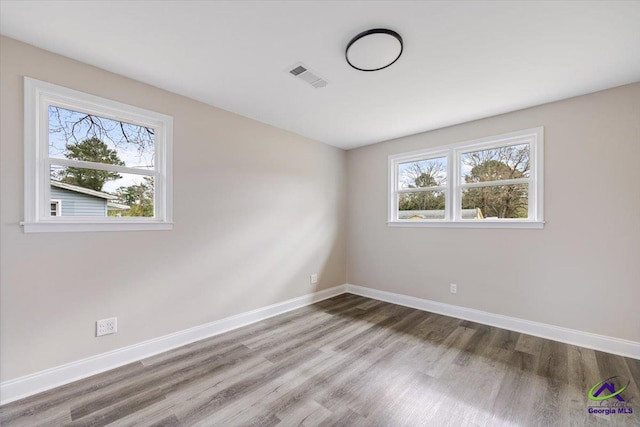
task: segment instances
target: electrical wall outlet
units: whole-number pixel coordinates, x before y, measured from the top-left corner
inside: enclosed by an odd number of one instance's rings
[[[318,281],[318,275],[316,274],[312,274],[310,277],[310,283],[312,284],[316,284]]]
[[[112,318],[104,319],[96,321],[96,335],[97,337],[110,334],[113,334],[117,332],[117,317]]]
[[[453,283],[451,283],[450,286],[450,293],[454,294],[457,293],[457,285]]]

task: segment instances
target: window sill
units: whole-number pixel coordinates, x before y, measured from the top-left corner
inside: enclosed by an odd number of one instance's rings
[[[76,222],[72,223],[52,222],[35,222],[31,223],[21,222],[24,233],[55,232],[92,232],[115,231],[141,231],[164,230],[173,230],[173,223],[169,222],[126,222],[121,222]]]
[[[410,221],[388,221],[387,224],[390,227],[416,227],[439,228],[494,228],[517,229],[543,229],[545,222],[543,221],[508,221],[471,220],[463,221]]]

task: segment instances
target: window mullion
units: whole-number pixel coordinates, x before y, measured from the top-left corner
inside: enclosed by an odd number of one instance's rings
[[[459,211],[460,213],[460,208],[459,181],[459,165],[460,159],[458,150],[453,149],[451,152],[451,162],[452,166],[451,171],[451,192],[450,190],[451,198],[451,221],[457,222],[460,218]]]
[[[543,127],[487,138],[430,149],[389,156],[390,208],[389,220],[419,226],[427,223],[426,218],[412,222],[398,219],[399,196],[409,193],[418,193],[414,196],[407,196],[409,201],[413,197],[422,197],[425,192],[439,191],[445,195],[445,208],[444,221],[439,223],[455,223],[452,227],[476,227],[469,224],[491,224],[490,227],[500,228],[499,224],[512,224],[537,223],[536,227],[527,226],[522,228],[535,228],[543,222],[543,182],[542,173]],[[484,188],[503,187],[517,192],[517,205],[513,204],[508,212],[497,214],[505,218],[486,218],[482,221],[463,220],[462,200],[463,192],[470,191],[468,203],[469,207],[480,206],[492,212],[493,204],[501,202],[488,201],[476,194],[486,192],[472,189],[484,189]],[[402,166],[403,164],[439,158],[446,157],[447,184],[433,187],[399,188],[400,171],[411,170],[412,165]],[[473,162],[466,164],[467,153],[487,151],[477,155],[478,166],[486,163],[486,175],[478,175],[478,179],[492,179],[492,181],[468,182],[462,172],[473,166]],[[500,180],[505,175],[497,166],[487,163],[491,160],[518,169],[523,177]],[[525,177],[526,173],[521,167],[529,154],[529,176]],[[411,172],[409,172],[407,185],[413,185]],[[431,182],[427,180],[420,182],[416,181],[416,185],[426,185]],[[514,146],[505,150],[490,151]],[[502,192],[498,191],[499,197],[503,199]],[[405,175],[401,175],[404,183]],[[527,195],[523,194],[526,187]],[[475,171],[470,175],[477,175]],[[525,205],[527,214],[525,219]],[[421,209],[433,209],[426,207]]]

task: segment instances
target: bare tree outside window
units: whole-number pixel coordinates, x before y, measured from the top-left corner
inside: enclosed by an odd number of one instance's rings
[[[485,218],[528,218],[528,186],[524,184],[501,185],[500,181],[528,178],[530,173],[530,148],[528,144],[515,145],[465,153],[461,157],[462,173],[465,184],[474,184],[488,182],[496,184],[471,188],[467,188],[462,191],[462,209],[471,209],[480,208]]]
[[[139,169],[153,169],[155,157],[155,129],[134,124],[70,110],[61,107],[49,105],[49,157],[54,158],[63,158],[94,163],[124,166]],[[122,205],[116,216],[154,217],[154,182],[152,177],[123,174],[117,172],[81,167],[51,167],[51,179],[56,181],[117,196],[116,202]],[[117,211],[109,211],[109,216],[115,216]]]
[[[153,156],[155,149],[155,131],[151,128],[134,124],[70,110],[64,108],[51,105],[49,109],[49,155],[54,158],[64,154],[64,150],[67,144],[77,144],[84,140],[94,138],[103,141],[107,146],[120,154],[124,152],[128,153],[128,157],[132,157],[135,152],[140,159],[140,164],[147,163],[147,167],[153,167]]]
[[[401,189],[425,189],[431,187],[438,187],[447,185],[447,160],[445,156],[440,158],[430,159],[401,163],[398,167],[398,180]],[[443,191],[439,190],[433,190],[431,191],[419,191],[402,193],[399,197],[399,211],[439,211],[445,209],[445,196]]]

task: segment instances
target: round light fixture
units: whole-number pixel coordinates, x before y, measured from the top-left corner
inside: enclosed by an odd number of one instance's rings
[[[402,38],[397,32],[387,29],[378,28],[365,31],[354,37],[349,43],[346,49],[345,56],[347,61],[351,67],[361,71],[377,71],[388,67],[397,61],[401,55],[403,50],[403,42]]]

